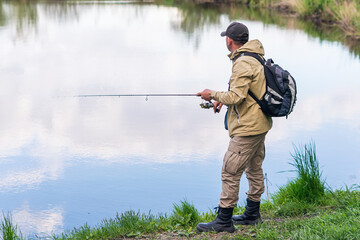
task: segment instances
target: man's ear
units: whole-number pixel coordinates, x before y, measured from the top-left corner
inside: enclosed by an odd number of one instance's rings
[[[226,37],[227,41],[228,46],[229,45],[232,44],[232,39],[228,37]]]
[[[230,52],[231,51],[232,53],[233,49],[233,40],[231,38],[227,37],[227,46]]]

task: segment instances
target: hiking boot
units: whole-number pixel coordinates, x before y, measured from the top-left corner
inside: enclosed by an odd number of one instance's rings
[[[232,219],[233,208],[224,208],[218,207],[217,217],[212,221],[208,223],[199,223],[196,227],[198,231],[203,232],[213,232],[211,231],[220,232],[227,232],[231,233],[235,231],[235,230]]]
[[[241,215],[234,215],[232,218],[234,224],[241,225],[255,225],[262,222],[262,221],[259,210],[260,206],[260,202],[255,202],[249,199],[247,199],[247,205],[243,214]]]

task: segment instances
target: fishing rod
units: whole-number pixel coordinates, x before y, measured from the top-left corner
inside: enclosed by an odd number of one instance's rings
[[[148,98],[149,97],[180,97],[195,96],[199,96],[196,94],[190,94],[184,93],[180,94],[174,93],[168,93],[166,94],[91,94],[75,95],[74,97],[86,98],[87,97],[146,97],[145,99],[147,102]],[[215,107],[211,101],[207,101],[209,102],[204,102],[200,104],[201,108],[208,109]]]
[[[74,97],[166,97],[183,96],[198,96],[195,94],[96,94],[94,95],[77,95]]]

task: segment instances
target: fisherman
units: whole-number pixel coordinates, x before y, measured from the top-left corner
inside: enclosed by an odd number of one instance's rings
[[[234,223],[243,225],[248,224],[253,225],[261,222],[261,217],[259,212],[261,195],[264,191],[264,177],[262,168],[262,164],[265,157],[265,136],[272,126],[272,119],[264,114],[260,107],[252,97],[248,94],[249,90],[259,99],[264,95],[266,85],[263,65],[256,58],[249,56],[242,56],[242,52],[252,52],[257,54],[263,58],[264,50],[262,43],[258,40],[253,40],[249,41],[249,33],[248,29],[244,24],[237,22],[233,22],[227,27],[226,31],[222,32],[221,36],[226,38],[226,46],[231,53],[228,55],[232,63],[232,72],[228,91],[217,91],[206,89],[196,94],[206,101],[215,100],[214,105],[214,113],[219,112],[224,104],[228,107],[225,117],[225,128],[228,129],[230,140],[229,146],[224,157],[221,175],[222,185],[222,189],[216,219],[208,223],[199,223],[196,228],[201,232],[207,232],[211,231],[222,232],[234,232]],[[233,210],[237,203],[239,198],[239,189],[240,179],[244,171],[249,183],[249,189],[247,193],[247,204],[244,213],[241,215],[233,216]]]

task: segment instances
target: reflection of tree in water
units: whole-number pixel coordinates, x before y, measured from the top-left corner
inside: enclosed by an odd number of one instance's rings
[[[208,1],[186,0],[181,1],[167,0],[155,0],[157,5],[166,6],[174,6],[178,8],[180,17],[171,23],[174,30],[184,32],[189,40],[193,41],[196,48],[200,43],[200,39],[205,27],[220,25],[221,18],[228,18],[230,21],[234,19],[242,19],[260,21],[265,25],[274,24],[289,29],[301,29],[311,36],[323,40],[340,42],[347,46],[354,55],[360,56],[360,41],[351,41],[345,38],[341,30],[332,27],[315,25],[311,22],[304,22],[292,17],[288,17],[267,9],[259,9],[249,8],[243,5],[231,4],[224,4],[202,3]],[[77,2],[71,1],[43,1],[39,2],[35,0],[0,0],[0,27],[15,21],[17,34],[17,38],[24,38],[30,33],[37,30],[39,11],[38,7],[40,4],[44,13],[61,22],[68,21],[78,20],[80,15]],[[100,2],[94,1],[91,5],[97,4]],[[141,8],[141,4],[135,6]],[[81,3],[81,0],[76,1]]]
[[[6,22],[5,11],[4,13],[3,5],[0,0],[0,27],[5,26]]]
[[[309,35],[313,37],[317,37],[322,41],[330,41],[339,42],[348,47],[351,53],[358,57],[360,57],[360,41],[348,38],[346,38],[342,30],[338,27],[333,27],[327,26],[323,27],[309,23],[304,23],[303,21],[302,25],[301,29],[302,29]]]
[[[197,48],[200,43],[200,37],[205,27],[211,25],[216,25],[220,23],[220,19],[221,13],[220,9],[214,5],[200,5],[185,1],[181,4],[175,4],[179,11],[179,15],[180,21],[176,21],[172,22],[172,27],[178,31],[182,31],[186,33],[189,40],[190,39],[195,38],[195,47]]]
[[[46,15],[50,16],[50,17],[62,22],[67,21],[79,20],[79,14],[78,5],[75,3],[71,3],[71,1],[50,1],[43,5],[44,11]]]
[[[175,3],[161,0],[157,0],[157,4],[164,5],[174,5],[180,10],[180,21],[173,23],[173,28],[176,30],[180,30],[186,33],[189,39],[195,38],[195,47],[199,45],[201,33],[205,26],[218,25],[220,22],[221,17],[227,17],[229,21],[236,19],[241,19],[257,21],[261,21],[265,25],[273,24],[288,29],[299,29],[304,31],[311,36],[322,40],[340,42],[348,47],[351,53],[357,56],[360,56],[360,41],[352,41],[345,38],[343,32],[338,28],[327,26],[318,26],[311,22],[302,21],[294,17],[282,15],[274,11],[267,9],[261,9],[249,8],[243,5],[231,4],[211,4],[207,3],[203,4],[196,4],[191,1],[184,1],[180,3]]]
[[[32,1],[20,0],[0,0],[0,25],[2,24],[4,25],[12,22],[16,22],[16,29],[17,35],[21,38],[27,35],[28,31],[35,30],[36,32],[37,26],[38,14],[36,5]]]
[[[239,9],[235,15],[230,15],[231,20],[232,19],[240,16],[236,14],[239,14],[242,10],[242,14],[246,19],[262,21],[265,25],[270,24],[274,24],[278,26],[282,27],[286,29],[297,29],[302,30],[311,37],[318,38],[322,41],[330,41],[339,42],[343,44],[349,48],[350,52],[357,56],[360,56],[360,41],[354,41],[346,38],[342,30],[337,27],[330,26],[326,25],[317,25],[310,21],[303,21],[298,19],[294,17],[281,15],[279,13],[273,12],[269,10],[244,9]]]
[[[191,8],[181,8],[182,12],[182,19],[181,23],[179,27],[185,31],[186,32],[191,33],[200,28],[202,31],[204,27],[204,26],[209,24],[209,23],[213,24],[217,24],[220,22],[219,19],[220,14],[217,8],[209,7],[201,7],[193,8],[189,7]]]
[[[16,25],[16,37],[19,39],[24,39],[30,34],[37,31],[38,24],[39,12],[38,5],[41,4],[45,14],[49,15],[53,18],[55,18],[63,21],[75,18],[78,16],[76,6],[75,4],[69,4],[64,1],[43,1],[39,2],[34,0],[0,0],[0,26],[4,26],[6,24],[14,22]]]

